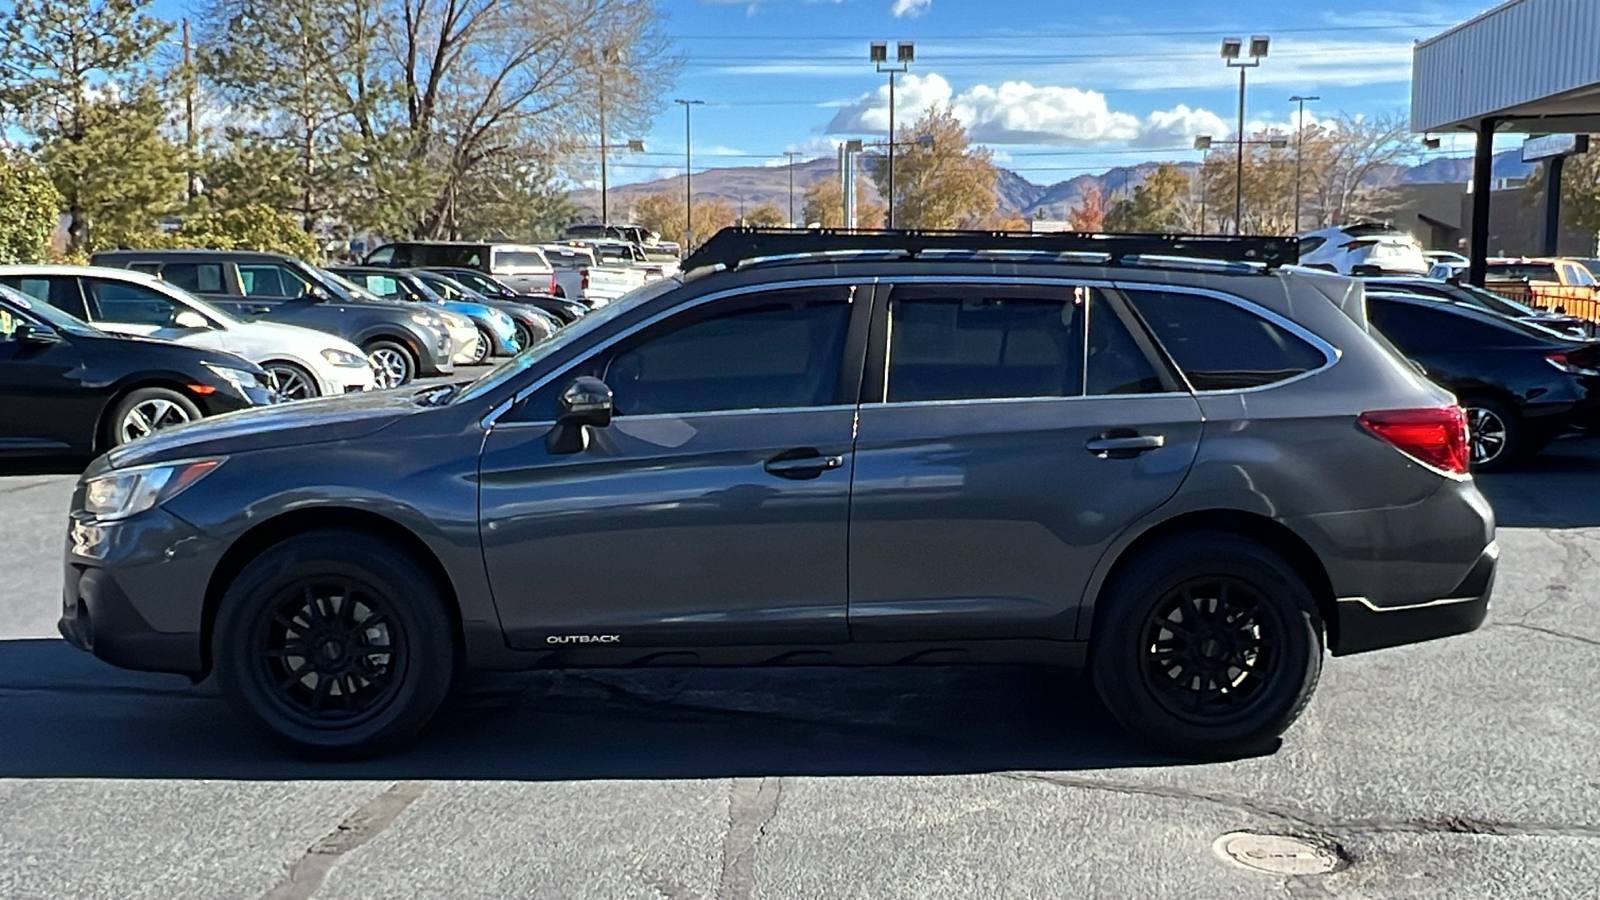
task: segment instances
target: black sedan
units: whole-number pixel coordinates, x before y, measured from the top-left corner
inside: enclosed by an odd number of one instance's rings
[[[1433,279],[1411,278],[1368,278],[1366,282],[1368,289],[1388,293],[1399,293],[1449,303],[1462,303],[1502,316],[1531,323],[1579,338],[1595,338],[1600,324],[1583,318],[1544,310],[1514,301],[1484,288]]]
[[[55,308],[0,285],[0,410],[0,457],[88,457],[158,430],[212,415],[270,403],[276,398],[269,375],[257,365],[230,354],[158,341],[105,334]]]
[[[569,324],[589,311],[588,306],[576,300],[547,294],[530,294],[520,293],[495,277],[476,270],[456,267],[429,267],[413,271],[434,273],[448,278],[467,288],[492,300],[507,301],[535,307],[556,317],[562,325]]]
[[[1600,346],[1464,304],[1444,302],[1402,294],[1369,293],[1367,300],[1370,322],[1435,382],[1453,391],[1468,414],[1473,468],[1486,472],[1512,464],[1540,450],[1560,435],[1600,422]]]

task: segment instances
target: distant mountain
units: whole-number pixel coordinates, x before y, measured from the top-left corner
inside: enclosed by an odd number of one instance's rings
[[[1094,187],[1111,199],[1120,199],[1144,181],[1160,163],[1151,161],[1110,169],[1098,175],[1086,174],[1048,185],[1039,185],[1000,165],[995,189],[1001,210],[1039,218],[1062,219]],[[696,199],[721,198],[737,209],[750,209],[768,202],[787,212],[789,197],[789,167],[785,165],[712,168],[692,176]],[[1439,157],[1413,166],[1397,165],[1380,168],[1372,180],[1382,184],[1465,183],[1471,179],[1472,157]],[[652,194],[684,191],[682,175],[652,181],[611,187],[609,194],[614,219],[625,216],[632,199]],[[806,187],[816,181],[837,176],[838,164],[834,158],[819,158],[794,163],[794,200],[797,219]],[[1493,165],[1494,178],[1527,178],[1537,167],[1521,162],[1517,149],[1496,154]],[[596,190],[577,190],[569,198],[589,216],[598,215],[599,199]],[[876,158],[870,153],[863,158],[861,178],[866,181],[865,172]],[[1185,170],[1195,169],[1196,162],[1176,163]]]

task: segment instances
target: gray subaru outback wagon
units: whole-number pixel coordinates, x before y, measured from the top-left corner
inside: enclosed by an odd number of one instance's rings
[[[428,723],[460,671],[592,666],[1021,663],[1082,666],[1120,723],[1154,744],[1185,754],[1239,754],[1270,748],[1310,700],[1323,658],[1471,631],[1485,618],[1497,558],[1492,512],[1470,477],[1463,411],[1368,328],[1358,281],[1278,267],[1295,259],[1294,240],[728,230],[685,261],[683,274],[642,288],[471,383],[283,406],[184,426],[113,450],[84,473],[71,508],[62,632],[76,645],[117,666],[215,677],[228,702],[296,750],[325,757],[367,754],[403,743]]]

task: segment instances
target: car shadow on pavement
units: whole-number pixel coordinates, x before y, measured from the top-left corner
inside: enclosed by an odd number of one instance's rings
[[[210,682],[195,686],[182,677],[117,670],[57,640],[0,640],[0,720],[6,727],[0,746],[0,777],[81,777],[102,778],[558,780],[716,778],[740,776],[950,774],[1018,770],[1066,770],[1172,764],[1175,760],[1144,751],[1119,729],[1085,685],[1069,672],[1010,667],[918,667],[874,669],[668,669],[543,672],[479,678],[453,698],[417,746],[386,758],[356,763],[318,763],[289,758],[224,706]]]
[[[1505,472],[1477,475],[1477,483],[1493,507],[1498,525],[1502,527],[1567,528],[1600,526],[1600,451],[1600,439],[1589,436],[1575,436],[1554,442],[1549,448]]]
[[[83,472],[87,465],[87,460],[11,460],[0,458],[0,477],[17,476],[61,475],[77,475]]]

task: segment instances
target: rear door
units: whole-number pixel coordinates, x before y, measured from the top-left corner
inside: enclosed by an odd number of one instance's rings
[[[1019,286],[1015,283],[894,283],[876,320],[858,426],[850,522],[850,631],[853,640],[934,640],[958,638],[1073,638],[1086,583],[1106,546],[1127,526],[1174,495],[1194,459],[1200,434],[1200,407],[1160,360],[1131,315],[1113,293],[1101,287],[1058,283]]]

